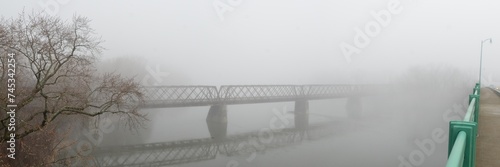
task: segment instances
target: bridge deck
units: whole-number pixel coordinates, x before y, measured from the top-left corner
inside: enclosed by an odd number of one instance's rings
[[[476,149],[476,167],[487,167],[500,166],[500,157],[499,159],[500,151],[500,96],[496,94],[493,90],[486,88],[481,89],[480,108],[478,130],[479,137],[477,138]]]

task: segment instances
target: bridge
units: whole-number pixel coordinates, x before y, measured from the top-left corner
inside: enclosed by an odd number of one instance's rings
[[[471,95],[469,95],[469,106],[466,114],[463,120],[450,121],[448,152],[448,156],[447,167],[485,167],[500,166],[500,160],[497,156],[500,155],[500,147],[499,143],[500,139],[500,135],[499,131],[500,125],[500,91],[495,88],[486,88],[480,89],[480,85],[476,84]]]
[[[144,95],[144,104],[141,105],[142,108],[169,108],[178,107],[201,106],[228,105],[241,104],[260,103],[281,102],[303,100],[328,99],[335,98],[341,98],[359,96],[376,93],[389,86],[385,85],[224,85],[219,88],[215,86],[158,86],[146,87],[140,88]]]
[[[227,133],[227,105],[280,102],[295,101],[294,118],[296,128],[307,129],[309,122],[309,100],[344,98],[348,98],[346,106],[349,115],[356,115],[362,111],[360,97],[375,95],[382,92],[388,92],[390,85],[373,84],[371,85],[225,85],[218,88],[215,86],[161,86],[145,87],[141,88],[144,95],[144,103],[140,105],[143,108],[169,108],[180,107],[203,106],[211,106],[206,119],[208,130],[213,138],[224,138]]]

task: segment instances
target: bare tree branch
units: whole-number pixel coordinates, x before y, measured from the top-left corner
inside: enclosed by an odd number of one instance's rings
[[[71,21],[64,21],[59,18],[46,15],[42,13],[34,13],[27,15],[23,12],[15,19],[0,19],[0,53],[16,53],[16,99],[17,106],[16,119],[20,121],[16,126],[16,138],[23,140],[31,139],[31,136],[43,135],[50,129],[56,134],[67,122],[73,122],[75,118],[83,118],[82,121],[89,120],[84,118],[97,118],[101,116],[115,115],[126,118],[126,124],[131,127],[138,127],[146,120],[145,115],[138,112],[138,107],[142,100],[142,94],[137,83],[133,79],[125,78],[115,74],[96,74],[95,64],[103,49],[101,45],[102,41],[90,26],[90,19],[75,15]],[[7,135],[7,124],[8,118],[6,105],[8,100],[4,97],[0,97],[0,123],[1,143],[9,139]],[[7,62],[3,55],[0,58],[0,83],[6,83],[8,78],[6,74]],[[59,139],[53,139],[53,145],[59,145]],[[63,160],[56,159],[50,162],[56,163]]]

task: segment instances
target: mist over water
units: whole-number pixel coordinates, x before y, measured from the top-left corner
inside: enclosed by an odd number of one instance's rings
[[[429,155],[424,154],[422,166],[441,166],[445,164],[447,157],[447,146],[448,122],[453,119],[461,119],[466,110],[468,97],[474,83],[473,76],[465,71],[449,65],[439,64],[415,66],[386,83],[390,88],[378,94],[359,98],[362,112],[354,115],[347,110],[349,98],[343,98],[319,100],[309,100],[309,125],[323,125],[327,130],[318,138],[305,139],[299,142],[277,147],[267,145],[254,147],[264,147],[264,150],[252,151],[230,156],[218,154],[215,159],[176,165],[173,166],[235,166],[293,166],[397,166],[402,163],[400,156],[410,163],[410,158],[421,160],[410,156],[414,150],[424,152],[418,143],[433,140],[435,131],[442,132],[441,136],[447,141],[436,141]],[[123,132],[114,136],[105,136],[105,141],[111,141],[109,145],[121,145],[125,143],[111,142],[116,140],[129,141],[125,144],[157,143],[197,139],[210,138],[206,120],[209,106],[201,107],[168,108],[160,109],[142,109],[149,114],[150,121],[148,127],[140,132],[141,140],[134,140],[138,135],[127,135]],[[294,129],[294,102],[244,104],[227,106],[227,135],[231,136],[257,132],[273,127],[288,128]],[[278,114],[284,120],[272,121]],[[128,136],[126,140],[119,136]],[[104,141],[102,146],[108,145]]]
[[[231,166],[285,166],[289,167],[322,166],[356,167],[361,166],[384,167],[408,164],[415,166],[444,166],[447,159],[448,133],[449,120],[462,119],[466,109],[469,95],[478,79],[479,61],[479,42],[486,38],[493,38],[495,42],[484,45],[483,85],[498,85],[499,55],[500,51],[496,45],[496,39],[500,39],[500,25],[494,21],[500,19],[500,10],[496,9],[497,1],[481,1],[477,2],[414,0],[321,2],[297,1],[222,1],[110,1],[104,2],[93,0],[60,2],[56,1],[57,9],[55,16],[68,19],[75,13],[92,19],[91,25],[105,42],[105,48],[96,66],[99,73],[118,73],[146,86],[199,85],[217,86],[220,90],[221,85],[277,85],[346,84],[350,85],[373,84],[385,85],[386,89],[373,95],[350,98],[338,98],[315,100],[308,100],[308,120],[311,127],[318,126],[319,130],[311,130],[302,138],[295,128],[295,101],[249,104],[227,105],[227,135],[239,151],[233,155],[226,155],[221,145],[215,157],[178,163],[170,166]],[[115,130],[104,135],[97,148],[116,147],[157,143],[177,143],[168,148],[197,148],[202,146],[181,143],[199,139],[205,144],[217,140],[210,133],[207,117],[211,106],[141,109],[141,113],[147,113],[149,121],[144,123],[144,127],[131,131],[114,119]],[[0,12],[3,17],[13,17],[23,10],[27,11],[50,10],[39,4],[50,1],[39,0],[23,2],[1,2],[0,6],[9,6]],[[351,45],[360,51],[347,56],[342,50],[342,42]],[[263,132],[272,134],[270,144],[262,144],[258,137]],[[376,29],[365,28],[372,23],[380,26],[376,36],[368,33]],[[384,26],[378,17],[386,11],[390,14]],[[366,46],[361,47],[355,43],[364,33]],[[390,11],[396,1],[401,12]],[[290,142],[286,142],[283,134],[290,134]],[[436,136],[443,136],[446,140],[435,140]],[[352,108],[362,109],[352,113]]]

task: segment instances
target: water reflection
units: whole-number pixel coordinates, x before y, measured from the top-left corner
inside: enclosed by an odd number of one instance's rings
[[[199,166],[300,166],[395,166],[399,165],[398,156],[407,154],[417,148],[413,143],[415,139],[413,127],[408,121],[407,114],[398,107],[388,108],[387,102],[399,104],[404,108],[407,103],[399,103],[388,99],[403,99],[392,96],[356,99],[318,100],[307,102],[299,102],[272,104],[222,106],[201,107],[197,108],[147,111],[161,113],[155,116],[157,125],[149,144],[141,144],[126,146],[112,146],[95,148],[91,166]],[[437,156],[427,159],[429,163],[434,164],[435,159],[445,159]],[[355,113],[352,117],[349,113]],[[446,151],[445,148],[438,149]]]
[[[232,156],[241,155],[258,152],[263,152],[267,150],[290,146],[299,144],[304,141],[313,140],[331,135],[336,128],[331,128],[338,123],[329,122],[320,124],[310,125],[306,128],[305,127],[295,128],[289,128],[274,130],[269,129],[222,137],[214,137],[158,143],[143,144],[124,146],[118,146],[95,148],[93,155],[93,162],[95,166],[164,166],[215,159],[218,156]],[[213,132],[219,134],[222,132]]]

